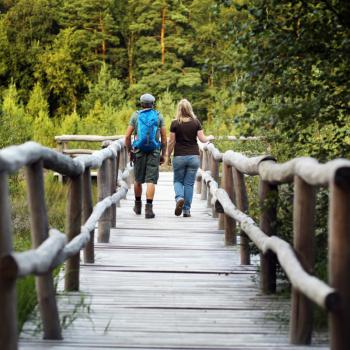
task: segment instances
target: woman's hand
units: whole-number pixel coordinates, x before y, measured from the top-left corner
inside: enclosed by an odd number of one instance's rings
[[[208,135],[210,136],[207,136],[207,142],[210,142],[216,138],[212,135]]]
[[[199,130],[198,129],[197,136],[200,142],[204,143],[209,142],[215,138],[213,135],[205,136],[204,132],[202,131],[204,130]]]

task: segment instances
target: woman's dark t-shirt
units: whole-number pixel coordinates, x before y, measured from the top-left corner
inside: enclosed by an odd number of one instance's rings
[[[198,119],[189,119],[191,120],[181,123],[176,120],[172,121],[170,128],[170,132],[175,133],[175,138],[176,142],[175,145],[174,156],[199,155],[199,150],[197,142],[197,132],[203,129]]]

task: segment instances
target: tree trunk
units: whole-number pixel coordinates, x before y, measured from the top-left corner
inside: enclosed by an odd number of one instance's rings
[[[161,47],[162,61],[162,65],[166,64],[165,63],[165,23],[166,8],[165,6],[162,10],[162,18],[161,35]]]
[[[135,34],[131,33],[128,40],[128,50],[127,48],[128,54],[128,75],[129,83],[130,85],[134,83],[133,70],[133,51],[134,39],[134,35]]]
[[[103,20],[101,16],[100,17],[100,27],[102,35],[102,45],[101,43],[102,58],[103,62],[106,62],[106,56],[107,46],[105,38],[105,30]]]

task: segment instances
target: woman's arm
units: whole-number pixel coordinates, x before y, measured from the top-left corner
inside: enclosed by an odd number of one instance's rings
[[[176,133],[170,132],[169,136],[167,152],[167,156],[168,162],[169,162],[171,155],[174,149],[175,143],[175,134]]]
[[[213,135],[205,136],[204,132],[202,131],[204,130],[198,130],[197,135],[198,139],[203,143],[209,142],[210,141],[214,139],[214,136]]]

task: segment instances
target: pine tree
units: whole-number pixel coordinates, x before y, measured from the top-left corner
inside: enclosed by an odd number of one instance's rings
[[[17,90],[15,85],[11,84],[8,89],[4,92],[4,96],[3,100],[1,120],[0,145],[1,148],[7,146],[15,144],[20,144],[31,139],[32,135],[32,119],[25,112],[23,105],[19,99]]]
[[[82,68],[82,62],[76,52],[77,49],[75,45],[79,39],[73,29],[63,29],[57,36],[53,44],[51,49],[47,49],[40,59],[40,63],[36,75],[45,87],[46,86],[51,104],[57,107],[57,114],[64,114],[73,112],[75,110],[82,91],[87,88],[87,80]]]
[[[102,105],[109,106],[113,108],[117,108],[125,103],[125,89],[122,83],[117,79],[112,77],[109,69],[107,64],[103,63],[96,84],[90,84],[89,88],[89,92],[86,96],[82,104],[83,110],[85,114],[91,109],[92,109],[97,101]]]
[[[113,107],[106,105],[102,105],[98,99],[94,106],[90,111],[86,117],[82,119],[80,129],[82,133],[100,135],[111,135],[116,134],[117,125],[116,116],[117,111]]]
[[[45,47],[51,43],[58,30],[56,14],[58,5],[61,0],[18,0],[9,5],[8,11],[2,17],[2,25],[0,25],[0,44],[2,53],[0,55],[0,67],[5,66],[7,70],[2,72],[4,81],[8,85],[12,80],[18,88],[18,93],[26,100],[30,91],[34,84],[34,78],[35,67]]]
[[[38,82],[34,87],[31,93],[28,103],[26,107],[26,112],[29,117],[34,120],[33,127],[33,139],[37,142],[43,145],[53,147],[54,143],[55,129],[53,121],[49,117],[49,106],[42,90],[41,86]]]
[[[61,119],[61,123],[58,129],[60,135],[70,135],[79,134],[80,132],[80,126],[81,120],[78,114],[74,111],[74,112],[70,114],[65,116]]]
[[[158,95],[168,90],[173,92],[179,96],[182,93],[190,92],[193,87],[198,87],[201,83],[201,79],[199,69],[186,62],[191,63],[191,53],[193,46],[190,35],[192,30],[190,22],[190,15],[188,7],[188,1],[181,2],[173,0],[167,1],[161,0],[153,1],[147,0],[141,1],[131,0],[129,3],[129,18],[134,20],[129,23],[129,29],[133,36],[133,53],[132,62],[133,76],[136,83],[130,86],[130,93],[133,95],[138,95],[143,92],[150,91],[156,95]]]
[[[65,28],[70,28],[74,30],[80,39],[79,45],[84,57],[84,63],[86,68],[86,72],[92,79],[91,73],[96,74],[99,68],[100,62],[114,62],[115,49],[119,42],[118,36],[114,35],[117,31],[116,23],[112,15],[113,0],[71,0],[65,1],[60,13],[60,23]]]

